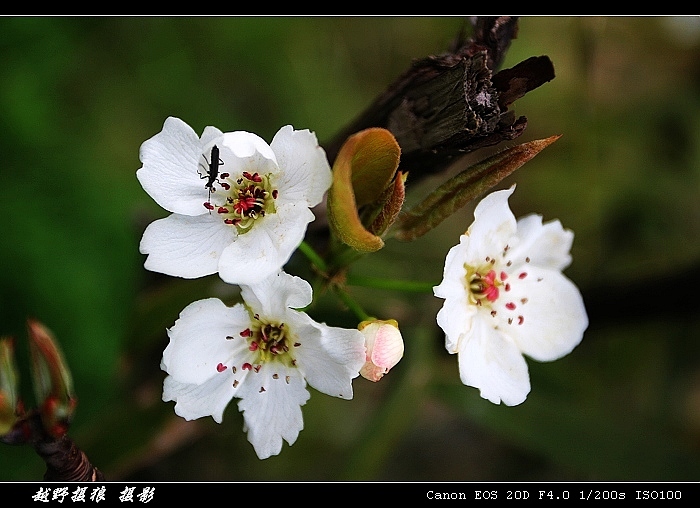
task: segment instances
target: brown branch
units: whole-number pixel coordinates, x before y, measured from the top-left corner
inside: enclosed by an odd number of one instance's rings
[[[527,125],[527,119],[523,116],[517,118],[509,107],[517,98],[555,77],[552,62],[545,56],[531,58],[509,69],[493,74],[494,70],[499,66],[511,41],[517,34],[517,17],[481,17],[476,19],[472,36],[466,40],[460,33],[450,51],[438,56],[430,56],[416,62],[350,124],[324,145],[330,161],[334,160],[341,145],[349,135],[371,127],[385,127],[394,134],[402,150],[400,170],[411,173],[410,181],[414,183],[425,176],[442,171],[456,158],[480,148],[494,145],[520,136]]]
[[[68,436],[64,435],[61,439],[51,439],[35,443],[35,450],[44,460],[47,466],[47,470],[44,476],[45,481],[67,481],[86,482],[105,481],[104,475],[94,466],[90,462],[84,452],[82,452]]]
[[[102,472],[90,463],[85,453],[79,449],[73,441],[65,434],[59,438],[55,438],[47,433],[42,423],[40,415],[36,410],[28,413],[14,425],[12,430],[0,438],[3,443],[15,445],[32,444],[37,454],[45,461],[47,469],[43,478],[47,481],[65,481],[86,482],[105,481]]]

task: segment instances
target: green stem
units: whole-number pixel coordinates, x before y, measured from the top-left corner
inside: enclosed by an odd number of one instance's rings
[[[347,279],[347,284],[350,285],[399,291],[415,293],[433,293],[433,287],[438,284],[433,283],[414,281],[409,281],[390,279],[386,279],[348,274]]]
[[[350,294],[338,286],[334,287],[334,292],[339,299],[353,312],[360,321],[364,321],[372,318],[364,310],[359,303],[354,300]],[[304,241],[300,244],[299,249],[307,258],[318,271],[325,274],[329,268],[325,260],[306,242]]]
[[[320,272],[325,273],[327,270],[327,265],[325,261],[306,241],[302,241],[298,248],[307,258]]]
[[[360,321],[364,321],[372,319],[357,302],[353,299],[351,295],[341,288],[335,286],[334,291],[339,298],[356,316]]]

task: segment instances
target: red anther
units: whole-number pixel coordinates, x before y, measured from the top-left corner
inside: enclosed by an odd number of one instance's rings
[[[249,348],[247,348],[251,351],[255,351],[258,350],[259,346],[257,342],[252,342],[249,346]]]
[[[278,195],[278,191],[279,190],[275,189],[272,191],[272,195],[273,199],[277,199]]]
[[[220,178],[228,178],[230,176],[229,173],[220,173]]]
[[[520,315],[518,317],[518,325],[522,325],[524,321],[524,316]]]
[[[508,276],[506,272],[502,271],[500,274],[500,277],[501,281],[505,281],[506,280]]]
[[[229,213],[229,210],[227,208],[223,207],[219,207],[217,211],[218,214],[225,214]]]
[[[248,328],[239,333],[241,337],[250,337],[252,333],[250,329]]]
[[[520,273],[518,277],[520,278],[518,279],[524,279],[527,275],[527,273],[525,272],[521,272],[523,273]]]
[[[252,365],[251,364],[246,362],[246,363],[243,364],[242,367],[243,370],[250,370],[252,369]]]
[[[243,177],[247,179],[257,183],[262,182],[262,179],[257,172],[251,175],[249,172],[243,172]]]
[[[509,310],[513,310],[517,307],[516,306],[513,302],[509,302],[506,304],[506,308]]]
[[[219,363],[216,368],[218,372],[222,372],[226,370],[227,368],[226,366],[221,363]]]
[[[226,190],[230,190],[230,186],[229,184],[224,182],[220,182],[221,187],[225,189]]]
[[[203,202],[204,207],[208,209],[208,210],[212,210],[216,207],[209,202],[205,202],[204,204]]]

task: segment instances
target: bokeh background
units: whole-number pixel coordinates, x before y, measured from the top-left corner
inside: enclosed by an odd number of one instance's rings
[[[442,302],[431,295],[352,287],[352,292],[371,314],[399,320],[406,344],[405,358],[377,385],[358,377],[353,401],[341,401],[314,391],[304,410],[305,426],[296,443],[275,457],[260,462],[247,441],[234,399],[219,426],[209,418],[186,423],[160,398],[163,377],[158,365],[167,340],[165,331],[188,303],[203,297],[232,294],[215,276],[186,281],[146,272],[137,245],[148,222],[166,215],[137,184],[139,144],[159,131],[166,116],[179,116],[199,132],[208,125],[257,133],[269,141],[282,124],[314,130],[322,142],[344,127],[415,60],[445,51],[466,21],[458,17],[223,17],[5,17],[0,20],[0,334],[16,337],[25,400],[33,405],[27,360],[26,319],[34,316],[55,332],[72,370],[79,404],[70,435],[109,479],[137,481],[351,480],[419,481],[696,480],[700,477],[700,325],[698,289],[700,276],[700,17],[524,17],[502,67],[508,68],[533,55],[549,55],[557,77],[514,103],[515,113],[529,118],[521,142],[560,134],[564,136],[498,186],[518,185],[510,203],[517,216],[535,211],[574,230],[573,263],[565,273],[580,286],[592,321],[580,346],[564,359],[550,363],[529,362],[533,390],[525,403],[516,407],[495,406],[459,382],[456,357],[447,354],[434,317]],[[352,273],[439,283],[445,254],[471,222],[472,203],[414,244],[389,241],[383,250],[356,263]],[[0,480],[40,480],[45,465],[29,447],[0,445]],[[355,326],[355,318],[329,295],[320,295],[311,316],[336,326]],[[413,203],[441,181],[436,176],[408,189]],[[294,257],[288,271],[304,271],[304,260]]]

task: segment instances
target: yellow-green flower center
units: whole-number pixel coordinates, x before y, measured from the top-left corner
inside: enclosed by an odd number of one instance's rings
[[[225,198],[215,203],[208,201],[203,205],[211,211],[215,210],[227,225],[235,226],[239,234],[243,234],[251,229],[256,221],[268,215],[276,212],[275,201],[278,196],[278,191],[273,186],[271,174],[262,175],[255,173],[243,172],[241,176],[235,180],[227,173],[219,174],[219,184],[225,192]]]
[[[499,274],[493,269],[491,264],[485,265],[487,266],[476,268],[466,264],[464,266],[466,271],[465,280],[465,284],[469,297],[470,303],[477,305],[482,305],[483,300],[493,303],[498,299],[500,292],[500,287],[506,285],[505,281],[507,274],[503,271]]]
[[[240,333],[240,335],[248,340],[249,344],[248,349],[256,354],[256,359],[254,363],[258,365],[269,362],[279,361],[288,366],[296,366],[296,360],[292,351],[301,345],[300,343],[295,340],[291,330],[283,323],[268,322],[262,319],[258,315],[254,315],[251,326]]]

